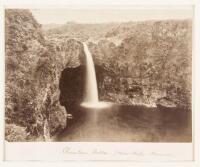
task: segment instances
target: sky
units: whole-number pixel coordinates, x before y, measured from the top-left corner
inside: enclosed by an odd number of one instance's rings
[[[166,9],[31,9],[32,13],[36,19],[40,24],[63,24],[69,22],[91,23],[97,23],[118,22],[139,21],[147,20],[151,20],[176,19],[184,19],[191,18],[193,17],[193,13],[192,9],[188,8],[183,9],[167,8],[169,9],[164,8]]]

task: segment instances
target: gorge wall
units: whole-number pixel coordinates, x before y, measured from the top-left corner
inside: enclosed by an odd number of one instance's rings
[[[29,10],[16,10],[12,9],[10,10],[6,10],[5,17],[6,39],[5,43],[6,47],[6,73],[5,102],[5,112],[6,140],[13,141],[49,140],[50,136],[54,135],[66,127],[67,121],[67,114],[65,108],[60,105],[59,97],[60,98],[59,84],[61,73],[66,67],[76,67],[80,65],[81,60],[79,60],[82,54],[82,44],[79,42],[74,40],[60,41],[55,41],[47,40],[41,28],[41,26],[34,18]]]
[[[83,31],[78,24],[74,23],[64,25],[63,27],[55,28],[47,31],[47,34],[54,39],[72,38],[73,37],[80,41],[90,38],[89,47],[94,59],[96,66],[100,66],[104,72],[99,73],[97,71],[97,76],[99,79],[98,84],[100,99],[122,104],[155,106],[160,103],[162,103],[162,105],[187,108],[191,108],[191,78],[192,36],[192,24],[191,20],[169,20],[165,21],[151,21],[134,23],[134,22],[118,24],[108,24],[106,29],[103,25],[96,35],[93,35],[94,31],[98,29],[96,24],[92,25],[83,25]],[[73,31],[75,26],[77,32]],[[75,76],[83,75],[81,73]],[[79,34],[83,34],[80,38]],[[87,28],[89,32],[87,33]]]

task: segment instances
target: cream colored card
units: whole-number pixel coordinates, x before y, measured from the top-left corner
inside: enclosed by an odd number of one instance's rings
[[[5,49],[5,113],[4,117],[5,123],[5,131],[4,156],[6,161],[25,160],[50,161],[75,160],[109,160],[143,162],[193,162],[195,158],[195,148],[196,130],[195,117],[198,107],[195,103],[194,81],[196,70],[194,62],[196,58],[195,41],[196,27],[195,20],[197,15],[194,15],[195,9],[192,4],[184,5],[133,5],[65,5],[61,6],[43,5],[11,5],[4,5],[4,13],[5,39],[4,43]]]

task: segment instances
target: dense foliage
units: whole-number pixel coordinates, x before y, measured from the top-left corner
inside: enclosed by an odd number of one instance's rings
[[[110,73],[105,74],[103,79],[104,81],[99,83],[100,97],[102,100],[106,100],[128,104],[144,104],[154,106],[161,101],[167,105],[191,108],[191,80],[192,36],[192,24],[191,20],[168,20],[164,21],[154,21],[134,22],[120,23],[98,24],[88,24],[68,23],[64,25],[48,29],[48,25],[44,26],[47,31],[48,36],[54,39],[67,39],[74,38],[77,40],[83,41],[89,38],[89,46],[94,58],[95,64],[103,67],[103,68]]]
[[[115,72],[115,77],[110,76],[110,83],[106,82],[108,87],[107,94],[109,93],[124,94],[128,95],[132,103],[142,101],[149,104],[155,104],[159,98],[164,98],[174,102],[176,106],[186,107],[190,106],[191,96],[191,59],[192,55],[191,48],[192,35],[191,30],[191,21],[186,20],[182,21],[170,21],[164,21],[144,22],[136,24],[128,24],[122,25],[113,31],[106,35],[107,39],[109,34],[109,40],[105,39],[100,41],[96,44],[91,43],[91,49],[97,64],[100,64],[111,71]],[[113,42],[117,38],[121,40],[121,41],[118,45]],[[133,97],[137,95],[138,93],[138,97]]]
[[[11,127],[12,123],[17,126],[12,126],[13,130],[11,131],[19,131],[20,127],[27,129],[22,133],[26,132],[26,140],[32,140],[32,136],[41,137],[45,139],[51,134],[55,133],[59,129],[66,127],[66,112],[59,104],[59,93],[58,88],[59,76],[59,72],[55,71],[56,66],[61,64],[57,62],[63,60],[56,59],[56,48],[52,47],[51,43],[46,41],[42,32],[41,27],[33,17],[31,13],[27,10],[6,10],[6,16],[5,20],[6,26],[6,95],[6,127]],[[6,132],[6,139],[8,139],[10,134]],[[19,134],[13,132],[13,134]]]

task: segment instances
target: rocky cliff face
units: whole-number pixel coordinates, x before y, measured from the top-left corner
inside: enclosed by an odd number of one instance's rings
[[[77,38],[79,33],[74,32],[70,25],[66,25],[62,27],[48,31],[48,35],[54,38],[64,38],[66,34],[72,33],[76,39],[81,41],[87,39],[89,33],[91,36],[88,44],[96,66],[99,66],[106,71],[103,76],[97,73],[97,76],[101,82],[98,82],[99,92],[101,100],[107,100],[122,104],[133,104],[140,105],[155,106],[162,102],[165,106],[186,107],[190,108],[191,102],[191,59],[192,31],[191,26],[192,24],[190,20],[170,20],[166,21],[151,21],[134,23],[112,24],[112,29],[110,23],[108,26],[107,33],[104,26],[102,31],[98,32],[99,40],[91,35],[92,29],[97,29],[93,24],[87,32],[87,28],[84,29],[83,37]],[[54,32],[59,31],[59,35]],[[72,27],[76,27],[75,23]],[[76,26],[79,30],[79,25]],[[88,25],[82,26],[87,27]]]
[[[186,107],[190,106],[191,96],[191,51],[192,36],[191,33],[191,21],[187,20],[181,21],[175,21],[163,21],[145,22],[131,25],[130,24],[119,27],[111,32],[108,32],[105,39],[99,41],[95,44],[90,42],[90,48],[94,57],[95,63],[99,64],[109,71],[113,72],[114,76],[107,76],[104,80],[104,89],[106,89],[104,96],[101,98],[109,98],[118,97],[113,101],[117,100],[121,103],[138,104],[142,103],[147,105],[154,106],[159,102],[159,100],[164,98],[166,102],[172,103],[176,106],[181,107]],[[120,39],[121,43],[116,43],[116,38]],[[119,98],[123,96],[123,100]]]
[[[46,40],[40,26],[28,10],[15,10],[6,10],[6,16],[5,20],[6,30],[6,114],[5,112],[6,120],[6,139],[9,141],[16,141],[20,138],[20,141],[33,140],[49,140],[49,136],[54,134],[66,127],[67,116],[65,108],[60,105],[59,98],[60,94],[59,89],[59,82],[62,70],[66,67],[72,67],[79,66],[81,61],[78,60],[82,45],[78,42],[73,40],[63,41],[56,41]],[[76,52],[73,52],[73,59],[71,58],[72,54],[71,53],[75,48]]]

